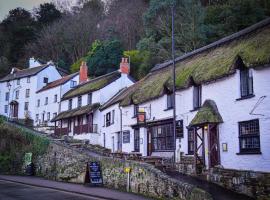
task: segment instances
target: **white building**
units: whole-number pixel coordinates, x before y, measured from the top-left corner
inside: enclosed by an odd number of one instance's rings
[[[79,72],[72,74],[56,80],[49,83],[36,92],[35,115],[34,123],[37,127],[39,130],[48,131],[47,129],[51,129],[53,132],[54,128],[54,123],[49,122],[51,119],[57,116],[61,109],[61,99],[64,94],[68,91],[76,86],[79,82]]]
[[[29,69],[20,70],[14,67],[11,72],[6,76],[0,80],[0,114],[6,116],[10,118],[19,120],[27,118],[34,119],[35,115],[36,105],[36,92],[50,82],[54,81],[62,77],[61,76],[58,70],[51,61],[49,63],[43,64],[33,58],[30,58],[29,63]]]
[[[184,172],[189,170],[195,173],[219,165],[227,169],[248,170],[270,172],[270,108],[270,45],[270,20],[267,19],[244,30],[201,48],[176,59],[176,118],[177,122],[176,141],[173,134],[173,100],[171,74],[172,61],[167,62],[156,66],[146,77],[127,89],[121,92],[111,99],[100,108],[103,116],[115,110],[114,124],[109,126],[105,124],[101,131],[105,134],[100,136],[100,144],[115,151],[120,150],[124,152],[139,152],[144,156],[155,156],[175,158],[177,163],[183,164]]]
[[[76,139],[82,139],[89,140],[93,144],[99,144],[99,140],[101,135],[101,129],[105,122],[105,120],[100,114],[98,108],[106,102],[123,88],[129,86],[133,84],[133,79],[129,75],[129,64],[126,58],[123,58],[120,64],[120,69],[118,70],[104,75],[90,80],[80,84],[63,95],[61,105],[61,112],[52,120],[57,126],[55,130],[55,134],[59,136],[63,135],[67,135],[72,136]],[[115,113],[111,113],[110,120],[114,120]],[[87,66],[83,63],[84,68],[87,75]]]

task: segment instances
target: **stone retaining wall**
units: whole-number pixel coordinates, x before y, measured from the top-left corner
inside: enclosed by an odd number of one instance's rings
[[[219,168],[215,167],[210,170],[209,177],[208,176],[209,181],[213,182],[221,186],[237,192],[245,194],[249,196],[254,197],[257,199],[265,200],[270,199],[270,173],[257,172],[251,171],[247,171],[228,169]]]
[[[125,167],[131,167],[130,181],[130,191],[158,199],[177,199],[200,200],[209,200],[213,198],[208,193],[191,185],[171,178],[149,164],[139,162],[122,160],[120,159],[105,157],[94,157],[87,154],[63,145],[51,143],[49,147],[47,154],[44,155],[38,158],[35,162],[37,174],[54,180],[78,183],[84,183],[84,181],[86,170],[86,163],[90,161],[99,161],[101,162],[104,185],[108,187],[122,190],[126,190],[127,184],[127,174],[123,172]]]

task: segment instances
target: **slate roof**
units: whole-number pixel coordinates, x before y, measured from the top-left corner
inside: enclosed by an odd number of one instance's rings
[[[212,123],[222,123],[223,121],[223,120],[219,112],[215,102],[212,100],[208,100],[210,99],[206,100],[205,101],[203,105],[199,110],[195,116],[190,123],[189,126],[195,126]]]
[[[82,84],[78,85],[74,88],[69,91],[63,96],[62,100],[68,99],[73,97],[89,93],[103,88],[116,80],[121,77],[121,73],[119,71],[115,71],[110,73],[109,73],[90,80]]]
[[[37,67],[24,69],[22,70],[16,70],[16,73],[13,74],[9,74],[1,79],[0,78],[0,82],[10,81],[15,79],[22,78],[35,75],[46,68],[49,67],[49,64],[45,64],[47,65],[42,65]]]
[[[64,84],[68,81],[73,78],[80,73],[77,73],[79,72],[72,74],[64,77],[62,78],[49,83],[45,86],[36,92],[37,93],[53,88]]]
[[[224,38],[206,46],[189,53],[183,56],[176,58],[176,89],[181,90],[189,87],[194,84],[200,84],[207,83],[234,74],[238,66],[236,64],[239,60],[247,67],[257,68],[258,67],[269,67],[270,61],[270,18],[266,19],[252,26],[230,36]],[[127,106],[131,104],[138,104],[155,99],[162,96],[167,90],[172,91],[172,62],[168,61],[155,67],[148,75],[138,82],[134,86],[129,88],[127,93],[118,98],[122,99],[120,103],[121,106]]]
[[[69,118],[82,115],[85,114],[89,114],[87,113],[93,112],[99,108],[100,104],[98,103],[94,103],[94,104],[83,106],[79,108],[77,108],[70,110],[59,113],[58,115],[51,120],[51,122],[59,121],[60,120]]]

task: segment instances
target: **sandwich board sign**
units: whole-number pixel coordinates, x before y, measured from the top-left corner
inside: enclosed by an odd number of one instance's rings
[[[102,172],[100,163],[95,161],[94,162],[90,162],[87,164],[86,181],[84,181],[90,183],[90,185],[95,186],[102,186],[103,184]]]

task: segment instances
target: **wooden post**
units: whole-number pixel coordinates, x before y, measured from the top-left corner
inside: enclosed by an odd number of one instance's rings
[[[194,163],[195,171],[195,175],[197,175],[197,129],[195,128],[193,128],[194,140]]]

